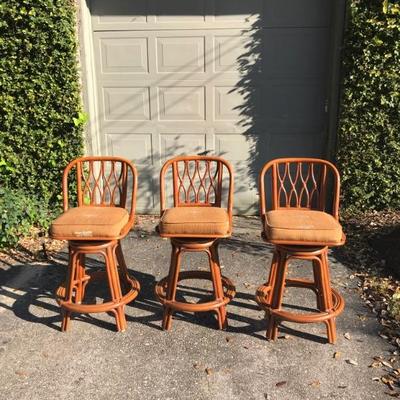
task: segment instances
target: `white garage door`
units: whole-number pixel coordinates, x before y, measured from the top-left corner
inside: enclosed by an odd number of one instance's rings
[[[233,163],[236,173],[235,205],[237,212],[253,213],[257,202],[256,180],[259,169],[269,159],[279,156],[320,156],[324,153],[327,137],[327,115],[326,110],[332,0],[92,0],[90,4],[92,37],[94,49],[94,66],[97,95],[97,120],[101,153],[124,156],[134,161],[140,172],[138,206],[140,212],[158,211],[158,173],[164,161],[178,154],[218,154]]]

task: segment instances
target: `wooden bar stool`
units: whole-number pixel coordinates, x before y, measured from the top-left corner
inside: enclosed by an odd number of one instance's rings
[[[331,288],[328,261],[328,247],[344,245],[345,237],[338,218],[340,183],[339,174],[335,166],[327,161],[309,158],[287,158],[273,160],[265,165],[260,174],[259,182],[260,194],[260,208],[263,227],[262,235],[265,241],[274,244],[275,248],[268,281],[257,289],[256,301],[266,312],[269,318],[266,338],[274,341],[277,337],[279,323],[283,321],[302,323],[324,322],[327,327],[328,343],[336,342],[336,324],[335,319],[344,309],[344,300],[338,292]],[[294,313],[282,309],[282,300],[285,287],[298,287],[310,289],[315,292],[318,312],[308,313]],[[286,275],[289,262],[294,259],[312,261],[314,280],[296,279],[287,279]],[[272,200],[267,208],[267,198]]]
[[[137,172],[135,167],[130,161],[117,157],[82,157],[71,162],[64,171],[63,178],[63,199],[64,213],[55,220],[51,226],[50,234],[53,239],[67,240],[69,244],[69,262],[66,281],[56,290],[56,298],[61,307],[63,316],[61,330],[66,331],[69,324],[72,312],[79,313],[88,313],[111,312],[115,315],[117,330],[122,331],[126,330],[125,305],[135,299],[139,292],[140,288],[139,282],[129,275],[121,247],[121,239],[125,237],[134,224],[137,183]],[[96,280],[106,280],[109,288],[111,300],[100,304],[84,304],[85,290],[88,283]],[[85,271],[85,256],[89,254],[99,254],[103,256],[105,261],[105,271],[89,272]],[[76,207],[71,208],[69,202],[69,191],[72,184],[77,184],[76,201]]]
[[[160,236],[171,239],[172,250],[169,274],[157,283],[155,290],[156,295],[164,307],[162,329],[170,330],[172,321],[172,315],[174,311],[189,312],[197,312],[214,311],[217,315],[219,329],[227,328],[226,305],[235,295],[235,287],[229,279],[221,275],[220,264],[218,253],[219,239],[231,236],[232,226],[233,171],[229,163],[219,157],[195,156],[185,156],[172,159],[166,162],[162,168],[160,176],[161,219],[158,228]],[[177,301],[176,296],[178,282],[184,279],[204,279],[211,280],[213,285],[214,300],[197,304]],[[206,252],[209,262],[210,272],[202,271],[190,271],[180,272],[180,266],[182,255],[186,252]],[[167,209],[166,179],[168,173],[172,182],[172,194],[173,207]],[[226,193],[226,209],[222,204]],[[227,175],[225,180],[224,173]]]

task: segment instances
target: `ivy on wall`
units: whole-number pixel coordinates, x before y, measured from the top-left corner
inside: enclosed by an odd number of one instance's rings
[[[80,89],[77,66],[76,9],[73,0],[0,0],[0,184],[1,188],[21,189],[38,197],[48,204],[56,204],[61,188],[61,172],[69,161],[82,153],[83,145],[81,115]]]
[[[338,162],[342,176],[342,186],[344,198],[344,206],[351,211],[372,209],[379,210],[391,208],[400,209],[400,5],[398,0],[349,0],[349,14],[343,58],[343,86],[341,104],[340,126],[338,138]]]
[[[59,207],[60,201],[62,172],[69,161],[83,152],[83,140],[82,127],[84,120],[81,108],[79,79],[77,67],[76,6],[73,0],[0,0],[0,226],[0,247],[7,247],[15,244],[19,237],[27,233],[29,226],[36,225],[45,228],[51,219],[50,211]]]

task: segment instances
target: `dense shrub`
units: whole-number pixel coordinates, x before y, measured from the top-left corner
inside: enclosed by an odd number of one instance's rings
[[[395,0],[350,0],[348,25],[345,37],[343,68],[343,85],[338,146],[338,160],[343,179],[344,206],[350,210],[400,208],[400,35],[400,3]]]
[[[33,194],[45,203],[54,204],[60,192],[61,173],[67,162],[82,153],[82,134],[80,90],[77,68],[76,13],[73,0],[8,0],[0,2],[0,187],[18,189],[22,189],[28,194]]]
[[[43,224],[42,215],[37,210],[40,202],[42,209],[53,208],[58,205],[61,191],[61,172],[69,161],[82,153],[83,146],[82,127],[84,120],[81,109],[79,80],[77,67],[76,8],[73,0],[2,0],[0,4],[0,187],[3,191],[1,209],[1,219],[3,231],[0,235],[1,244],[12,243],[9,238],[13,235],[18,236],[26,232],[28,224]],[[17,208],[13,209],[13,196],[18,199]]]
[[[15,246],[20,238],[29,234],[32,224],[44,230],[48,228],[50,220],[54,215],[54,210],[51,211],[43,205],[43,203],[33,196],[27,196],[25,192],[21,190],[16,190],[0,189],[0,248]]]

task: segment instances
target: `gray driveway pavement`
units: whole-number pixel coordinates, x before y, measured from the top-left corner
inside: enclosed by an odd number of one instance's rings
[[[162,310],[153,293],[155,282],[168,273],[170,242],[160,239],[154,232],[155,221],[145,217],[122,243],[130,271],[141,283],[142,289],[138,299],[126,307],[128,330],[123,333],[115,333],[113,317],[106,314],[78,316],[72,321],[70,331],[61,334],[59,310],[53,296],[54,290],[65,275],[66,253],[61,251],[51,263],[0,265],[0,399],[153,399],[252,399],[256,400],[339,399],[384,399],[388,390],[383,384],[373,379],[384,374],[382,368],[369,368],[375,356],[388,357],[394,349],[378,335],[380,328],[375,317],[360,299],[357,279],[352,277],[352,271],[335,258],[335,252],[330,255],[332,281],[346,299],[346,309],[338,319],[338,341],[336,345],[326,344],[324,324],[302,325],[285,324],[276,343],[266,342],[264,315],[253,299],[256,288],[265,280],[271,258],[271,248],[259,239],[259,221],[254,218],[235,218],[234,236],[221,244],[220,251],[224,274],[236,283],[237,296],[228,306],[229,329],[219,332],[213,314],[177,314],[169,333],[160,329]],[[311,307],[315,300],[313,294],[301,289],[289,289],[284,303]],[[187,298],[197,299],[207,295],[208,285],[198,281],[185,281],[180,285]],[[199,253],[184,258],[184,269],[206,269],[206,257]],[[308,276],[312,269],[305,264],[293,264],[290,273],[297,276]],[[93,258],[89,263],[95,268],[101,264]]]

